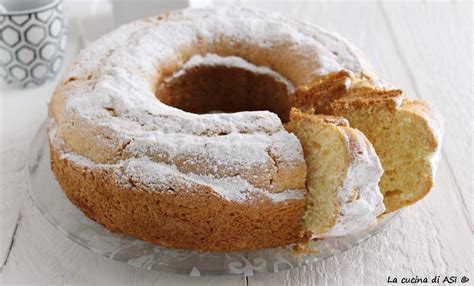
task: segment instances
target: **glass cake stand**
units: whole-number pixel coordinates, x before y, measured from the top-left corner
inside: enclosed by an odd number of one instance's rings
[[[379,224],[357,234],[343,237],[320,240],[311,243],[309,247],[320,250],[317,254],[294,255],[289,247],[285,247],[246,252],[216,253],[190,251],[167,248],[152,244],[130,237],[110,232],[101,225],[89,219],[67,199],[56,181],[50,168],[49,150],[47,141],[46,124],[44,123],[36,135],[32,143],[28,160],[27,175],[30,196],[35,205],[48,221],[68,238],[88,249],[101,254],[111,259],[150,270],[157,270],[194,276],[205,275],[251,275],[263,273],[277,272],[306,265],[332,256],[354,247],[363,241],[383,230],[398,216],[399,212],[387,215],[381,220]]]

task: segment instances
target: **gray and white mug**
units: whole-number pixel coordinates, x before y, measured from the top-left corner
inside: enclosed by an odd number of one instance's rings
[[[64,59],[64,51],[66,43],[66,37],[62,6],[62,0],[31,0],[27,1],[11,0],[0,0],[0,87],[6,87],[23,88],[39,86],[46,82],[55,78],[59,72]]]

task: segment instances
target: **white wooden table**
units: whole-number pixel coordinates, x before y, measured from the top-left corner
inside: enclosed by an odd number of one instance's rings
[[[423,3],[336,3],[280,3],[247,1],[250,7],[273,10],[312,22],[338,32],[360,47],[368,55],[381,77],[402,87],[410,97],[428,99],[438,107],[446,120],[442,156],[434,189],[425,200],[405,210],[396,222],[383,232],[353,249],[335,257],[302,268],[275,274],[250,277],[190,277],[143,270],[113,261],[93,253],[70,241],[52,227],[36,210],[27,197],[24,169],[29,143],[46,115],[46,106],[55,83],[31,90],[0,90],[0,161],[0,284],[35,283],[48,284],[118,284],[139,285],[148,284],[171,285],[189,284],[194,285],[305,285],[312,284],[335,285],[381,285],[386,283],[388,276],[397,277],[399,281],[404,277],[432,277],[438,275],[458,275],[458,283],[463,275],[471,279],[467,284],[472,285],[474,280],[473,263],[473,151],[473,39],[472,4],[465,2],[455,2],[431,4]],[[69,58],[77,52],[78,39],[73,36],[78,32],[72,28],[68,52]],[[71,15],[77,10],[72,6]]]

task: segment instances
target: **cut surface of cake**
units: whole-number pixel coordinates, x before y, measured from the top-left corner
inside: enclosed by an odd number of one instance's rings
[[[290,113],[290,120],[286,127],[298,137],[302,145],[308,170],[307,175],[306,186],[308,191],[306,212],[304,216],[304,230],[314,237],[340,236],[350,234],[364,229],[376,221],[377,216],[384,212],[383,197],[379,190],[378,183],[383,171],[379,160],[371,144],[361,132],[350,127],[345,119],[338,117],[308,114],[293,108]]]

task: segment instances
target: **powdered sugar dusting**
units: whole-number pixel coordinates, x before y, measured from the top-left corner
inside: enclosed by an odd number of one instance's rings
[[[179,171],[175,165],[169,165],[162,163],[157,163],[145,157],[141,158],[134,158],[118,162],[114,164],[97,164],[83,156],[72,153],[62,153],[59,159],[66,159],[84,168],[93,169],[102,169],[122,170],[121,176],[125,176],[128,181],[136,182],[137,184],[146,186],[147,190],[156,191],[161,191],[170,189],[177,183],[182,187],[187,188],[189,192],[192,192],[196,185],[208,187],[214,191],[217,195],[226,200],[243,203],[260,196],[268,199],[274,203],[295,199],[303,199],[306,192],[305,190],[288,190],[278,193],[271,193],[265,190],[256,188],[245,180],[238,176],[223,178],[216,178],[212,176],[201,176],[193,174],[185,174]]]

